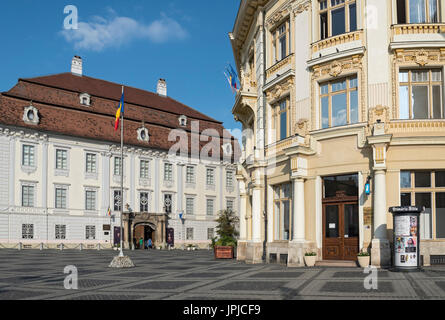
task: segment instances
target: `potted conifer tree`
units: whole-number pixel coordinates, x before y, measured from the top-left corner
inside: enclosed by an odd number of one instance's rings
[[[216,232],[219,237],[212,239],[212,246],[214,249],[215,259],[234,259],[234,248],[236,247],[237,243],[236,237],[238,234],[236,230],[236,225],[239,220],[235,213],[231,210],[226,209],[219,212],[217,222],[218,223]]]

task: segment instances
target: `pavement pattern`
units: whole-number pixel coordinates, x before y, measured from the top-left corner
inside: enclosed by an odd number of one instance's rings
[[[424,272],[412,273],[399,273],[382,270],[378,270],[378,290],[365,290],[364,281],[367,276],[361,268],[335,268],[331,267],[291,268],[278,264],[247,265],[233,260],[215,260],[211,251],[204,250],[196,251],[161,251],[157,250],[124,252],[129,255],[135,264],[136,268],[119,270],[107,267],[117,253],[113,251],[62,251],[0,250],[0,300],[300,300],[304,299],[315,300],[327,299],[394,300],[414,299],[423,300],[445,300],[445,266],[424,268]],[[64,267],[73,265],[78,269],[78,290],[68,290],[64,288],[64,281],[68,274],[64,274]]]

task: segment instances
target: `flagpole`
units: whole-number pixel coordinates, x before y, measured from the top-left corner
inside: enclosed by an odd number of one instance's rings
[[[122,257],[124,256],[123,251],[123,218],[124,196],[124,190],[123,186],[124,176],[124,160],[123,151],[124,119],[124,112],[121,112],[121,169],[120,167],[121,175],[121,201],[120,205],[121,213],[120,226],[121,230],[120,241],[120,252],[119,256]],[[124,93],[124,86],[122,86],[122,96]],[[128,242],[130,246],[130,238]]]

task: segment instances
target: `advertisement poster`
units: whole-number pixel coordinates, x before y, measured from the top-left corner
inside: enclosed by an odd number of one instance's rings
[[[167,231],[167,237],[166,241],[169,246],[174,247],[174,229],[172,228],[168,228]]]
[[[414,216],[396,216],[395,219],[395,262],[396,266],[404,267],[414,267],[418,265],[418,254],[417,250],[418,232],[418,218]]]

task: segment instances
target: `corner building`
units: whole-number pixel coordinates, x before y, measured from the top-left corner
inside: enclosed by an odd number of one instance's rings
[[[232,112],[244,129],[242,159],[237,171],[240,190],[241,232],[237,259],[252,263],[280,261],[292,266],[304,266],[304,254],[309,251],[317,252],[317,260],[355,260],[358,251],[365,250],[371,252],[371,263],[375,266],[390,266],[393,228],[389,207],[403,205],[426,206],[426,211],[421,216],[421,257],[425,266],[438,262],[445,253],[445,111],[444,107],[445,23],[445,2],[436,0],[292,0],[260,1],[242,0],[230,37],[241,83]],[[370,193],[365,192],[365,185],[370,182]]]

